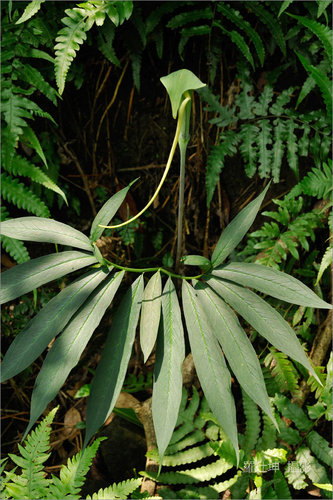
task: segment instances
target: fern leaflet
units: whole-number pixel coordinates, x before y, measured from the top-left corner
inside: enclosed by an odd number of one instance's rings
[[[104,489],[101,489],[97,492],[92,495],[93,496],[88,495],[86,500],[107,500],[111,499],[111,498],[115,500],[128,498],[128,496],[132,493],[141,485],[142,479],[138,478],[139,479],[129,479],[125,481],[116,484],[116,483]]]
[[[50,217],[50,213],[45,203],[38,198],[25,186],[16,179],[12,178],[3,172],[1,175],[2,193],[3,198],[8,201],[14,204],[18,207],[26,210],[40,217]]]

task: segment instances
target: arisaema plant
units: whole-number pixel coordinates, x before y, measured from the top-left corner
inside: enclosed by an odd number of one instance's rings
[[[284,273],[255,264],[231,262],[227,259],[252,225],[269,186],[237,215],[221,235],[210,260],[198,255],[184,256],[183,263],[188,266],[200,266],[202,273],[196,276],[179,275],[163,268],[132,269],[106,260],[100,253],[95,243],[124,200],[130,185],[110,198],[93,220],[89,237],[68,225],[53,220],[36,217],[24,217],[2,222],[2,234],[12,238],[35,242],[47,242],[63,245],[65,249],[15,266],[2,274],[2,303],[8,302],[48,282],[82,269],[84,273],[50,300],[15,339],[7,351],[2,364],[2,381],[6,380],[20,373],[45,351],[51,340],[55,339],[47,354],[34,386],[31,403],[31,413],[27,433],[49,403],[57,394],[70,372],[78,362],[82,353],[118,290],[126,272],[138,276],[124,294],[114,317],[93,381],[87,408],[85,446],[103,423],[115,405],[123,384],[139,323],[141,347],[146,361],[156,344],[152,405],[153,418],[159,452],[163,456],[176,424],[182,393],[182,365],[185,355],[185,334],[188,336],[197,372],[204,393],[215,416],[230,439],[238,457],[238,446],[235,403],[231,390],[230,368],[244,391],[274,420],[257,355],[238,319],[237,313],[274,346],[301,364],[316,377],[315,373],[293,330],[277,311],[251,289],[282,300],[308,307],[332,308],[298,280]],[[183,178],[191,108],[191,91],[205,85],[189,70],[180,70],[161,79],[170,96],[173,116],[177,119],[177,128],[164,175],[155,195],[159,190],[169,170],[178,142],[181,153],[181,176]],[[182,305],[180,305],[176,289],[181,280]],[[182,192],[180,192],[179,227],[182,223]],[[181,307],[184,313],[185,325],[182,320]]]

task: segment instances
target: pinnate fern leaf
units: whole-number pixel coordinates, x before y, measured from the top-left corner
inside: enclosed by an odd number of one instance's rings
[[[240,136],[240,144],[239,148],[242,156],[245,162],[244,168],[246,173],[249,178],[253,177],[256,171],[257,167],[257,156],[258,154],[257,145],[259,129],[255,124],[246,123],[241,125],[239,134]]]
[[[50,425],[54,418],[58,408],[54,408],[48,415],[39,425],[35,430],[30,433],[25,442],[24,446],[18,445],[21,456],[8,454],[15,464],[22,468],[22,475],[10,476],[11,482],[6,484],[6,489],[9,494],[13,494],[15,498],[40,498],[47,497],[47,489],[51,481],[45,478],[43,470],[44,463],[48,458],[50,454],[48,453],[49,447]]]
[[[322,165],[322,169],[314,167],[301,181],[299,184],[299,186],[304,194],[315,197],[319,199],[324,199],[328,198],[329,194],[332,190],[332,161],[330,158],[327,162]]]
[[[175,472],[169,472],[161,473],[158,477],[154,474],[150,474],[146,472],[141,473],[143,476],[151,478],[165,484],[193,484],[205,481],[208,481],[224,473],[233,467],[233,464],[222,458],[205,466],[198,467],[193,469],[187,469],[183,471]]]
[[[90,28],[86,21],[86,17],[81,9],[66,9],[65,12],[68,16],[62,19],[64,25],[66,26],[59,31],[56,39],[55,52],[56,57],[55,62],[55,75],[60,95],[63,93],[66,77],[71,63],[75,57],[80,45],[86,40],[86,32]]]
[[[229,6],[225,3],[217,3],[217,9],[229,19],[237,26],[244,31],[253,43],[255,47],[260,62],[263,66],[265,55],[265,51],[262,40],[258,34],[248,21],[244,20],[240,12]]]
[[[41,200],[35,195],[25,186],[16,179],[14,179],[10,176],[4,173],[1,174],[2,194],[3,198],[8,201],[12,203],[18,207],[26,210],[40,217],[50,217],[50,213],[45,203]]]
[[[284,35],[280,24],[276,17],[271,14],[266,7],[256,2],[252,2],[249,7],[252,12],[265,24],[276,41],[282,52],[285,57],[286,54],[286,43]]]
[[[27,5],[21,17],[16,22],[16,24],[20,24],[24,22],[25,22],[31,18],[40,10],[41,6],[41,4],[46,0],[33,0]]]
[[[265,366],[271,368],[272,377],[275,377],[277,383],[279,387],[281,392],[290,391],[292,394],[299,390],[298,381],[298,375],[292,363],[284,353],[276,351],[274,348],[270,348],[270,353],[266,356],[265,361]]]
[[[29,254],[23,242],[1,235],[1,243],[4,250],[19,264],[21,264],[29,260],[30,258]]]
[[[239,137],[232,131],[226,131],[225,133],[221,134],[220,143],[212,149],[207,160],[206,179],[207,202],[207,206],[209,206],[211,202],[216,186],[219,180],[219,176],[224,166],[225,157],[228,155],[230,156],[236,154],[236,146],[239,141]]]
[[[52,475],[52,482],[49,489],[49,498],[60,499],[67,498],[78,499],[82,497],[79,494],[85,480],[85,477],[91,465],[92,461],[96,454],[101,441],[105,440],[107,438],[103,437],[95,440],[92,445],[86,448],[83,453],[81,452],[77,453],[73,458],[68,458],[67,465],[62,467],[60,471],[60,476],[59,478]]]
[[[116,484],[116,483],[104,489],[101,489],[97,492],[92,495],[93,496],[88,495],[86,500],[107,500],[111,499],[111,498],[115,500],[128,498],[130,494],[134,492],[141,484],[143,478],[139,478],[135,479],[129,479]]]
[[[259,436],[260,428],[260,418],[259,411],[256,404],[247,395],[244,391],[242,391],[243,399],[243,405],[246,421],[246,430],[244,439],[243,448],[246,454],[250,454],[253,449],[254,449]]]
[[[23,176],[29,178],[34,182],[38,183],[51,190],[55,192],[61,196],[67,204],[67,199],[65,194],[48,176],[45,172],[38,167],[31,163],[25,158],[18,155],[15,155],[13,158],[10,170],[11,174]]]
[[[333,31],[327,26],[312,19],[306,18],[308,17],[299,16],[288,13],[288,15],[298,20],[301,24],[310,30],[316,35],[323,45],[325,49],[326,53],[329,58],[331,65],[333,61],[333,50],[332,43]]]

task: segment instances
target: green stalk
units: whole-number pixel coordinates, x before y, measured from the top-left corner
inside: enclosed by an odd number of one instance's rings
[[[158,271],[167,275],[167,276],[181,279],[190,280],[196,279],[197,280],[201,278],[205,273],[199,274],[201,275],[191,276],[184,276],[177,274],[171,272],[165,269],[160,267],[140,268],[132,268],[118,265],[105,259],[104,260],[107,264],[109,267],[113,267],[117,269],[122,270],[129,272],[139,273],[150,272],[156,272]]]
[[[179,136],[178,143],[180,151],[180,175],[179,190],[178,211],[177,234],[176,266],[176,271],[179,271],[180,264],[180,260],[182,256],[183,250],[183,224],[184,202],[185,175],[186,152],[189,139],[189,127],[191,108],[191,101],[189,100],[186,105],[185,112],[185,116],[181,126],[181,130]],[[190,96],[188,92],[186,92],[184,97],[190,99]]]

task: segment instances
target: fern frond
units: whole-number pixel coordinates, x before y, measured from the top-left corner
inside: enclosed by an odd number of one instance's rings
[[[241,120],[245,120],[253,118],[253,112],[252,110],[254,105],[255,99],[253,95],[251,95],[253,90],[253,86],[244,80],[242,83],[242,92],[237,95],[235,99],[235,105],[238,106],[239,110],[238,116]]]
[[[46,0],[32,0],[27,6],[24,11],[22,15],[15,24],[19,24],[25,22],[31,18],[40,10],[41,6],[41,4]]]
[[[24,446],[18,445],[21,456],[9,454],[14,463],[21,467],[22,471],[21,475],[15,475],[16,481],[13,483],[13,476],[10,478],[12,482],[8,482],[6,485],[7,492],[17,498],[40,498],[47,497],[47,491],[50,481],[44,477],[43,465],[50,455],[48,452],[50,445],[49,446],[50,425],[54,418],[58,407],[56,407],[43,420],[34,431],[32,431],[25,441]]]
[[[190,449],[172,454],[168,454],[164,456],[162,464],[164,466],[170,466],[174,467],[180,465],[192,463],[213,455],[214,451],[211,447],[209,443],[207,443],[197,446],[192,446]],[[157,450],[155,450],[146,455],[158,462],[159,455]]]
[[[246,173],[249,178],[253,177],[256,171],[257,167],[257,154],[258,156],[257,143],[258,139],[259,129],[255,124],[246,123],[241,125],[239,134],[240,138],[240,147],[239,145],[240,152],[245,162],[244,167]]]
[[[265,51],[262,40],[258,34],[248,21],[244,20],[240,12],[232,8],[225,3],[217,3],[217,10],[221,12],[231,21],[237,26],[244,31],[253,43],[255,47],[261,65],[263,65],[265,57]]]
[[[255,448],[259,436],[260,430],[260,418],[259,411],[256,404],[253,401],[244,391],[242,391],[244,412],[246,420],[246,431],[244,437],[243,449],[246,455],[250,455]]]
[[[317,14],[317,18],[318,18],[324,13],[328,6],[329,6],[333,3],[332,2],[331,0],[317,0],[318,8]]]
[[[324,74],[316,67],[310,64],[305,57],[300,54],[296,52],[297,55],[305,69],[312,77],[318,85],[325,103],[328,117],[331,121],[332,111],[332,89],[331,82],[328,76]]]
[[[112,44],[115,34],[115,27],[113,23],[109,20],[104,23],[103,27],[99,31],[97,37],[98,44],[98,48],[102,53],[106,59],[116,66],[120,67],[121,64],[115,52],[115,50]]]
[[[179,440],[175,443],[169,445],[166,451],[166,455],[171,455],[182,450],[191,446],[193,446],[205,440],[205,434],[199,429],[196,430],[187,434],[185,438]],[[150,456],[148,452],[147,456]]]
[[[333,451],[329,444],[330,443],[315,431],[311,431],[307,436],[307,442],[311,450],[314,454],[317,457],[324,463],[330,467],[332,465],[333,457]]]
[[[207,206],[209,206],[211,202],[215,189],[219,179],[219,176],[224,166],[224,161],[226,156],[229,155],[230,156],[236,153],[236,146],[239,141],[239,136],[232,131],[227,131],[222,133],[220,137],[220,144],[213,147],[207,159],[206,178]]]
[[[265,366],[271,369],[272,378],[274,376],[281,392],[290,391],[288,392],[294,393],[299,390],[298,380],[299,376],[291,361],[289,359],[284,353],[276,351],[273,347],[269,348],[270,352],[266,357],[264,362]]]
[[[16,69],[18,74],[22,81],[23,81],[39,90],[45,96],[55,105],[57,104],[57,93],[55,89],[47,82],[39,71],[31,65],[26,63],[24,64],[16,58],[13,63],[13,67]]]
[[[257,451],[262,451],[270,449],[274,449],[276,447],[277,439],[277,431],[275,426],[269,417],[265,414],[262,415],[263,424],[263,428],[262,433],[258,440],[256,447]]]
[[[258,101],[254,103],[253,110],[254,114],[258,116],[263,116],[261,117],[267,116],[268,110],[268,108],[273,96],[273,89],[270,85],[266,85],[264,89],[260,95]]]
[[[86,500],[108,500],[113,499],[115,500],[128,498],[130,494],[134,492],[141,484],[143,478],[138,478],[136,479],[129,479],[116,484],[116,483],[104,489],[101,489],[97,492],[92,495],[93,496],[88,495]]]
[[[260,121],[260,131],[258,136],[259,140],[259,160],[258,173],[261,178],[267,178],[269,175],[271,166],[271,162],[272,150],[267,148],[272,144],[272,127],[269,120],[264,119]]]
[[[68,458],[67,465],[62,467],[60,471],[60,476],[59,478],[52,475],[52,482],[49,489],[49,495],[55,499],[62,499],[70,496],[70,498],[77,499],[82,498],[79,494],[87,473],[96,454],[101,441],[105,440],[107,438],[103,437],[97,439],[89,446],[85,449],[82,456],[82,452],[77,453],[73,458]]]
[[[296,458],[304,472],[311,480],[313,482],[321,484],[325,484],[330,483],[325,469],[311,453],[308,447],[302,446],[296,451]]]
[[[235,43],[240,51],[246,59],[251,65],[254,71],[255,67],[255,66],[253,58],[247,43],[241,34],[233,30],[231,32],[224,28],[224,26],[218,21],[214,21],[212,26],[218,27],[222,32],[230,37],[233,43]]]
[[[332,185],[332,160],[329,158],[328,162],[323,164],[321,169],[315,167],[300,181],[299,185],[303,193],[307,195],[315,197],[319,199],[325,199],[329,197],[329,195],[333,188]]]
[[[275,102],[270,106],[270,113],[278,117],[285,113],[287,111],[284,109],[287,103],[288,105],[294,91],[294,87],[289,87],[281,92],[277,97]]]
[[[333,31],[329,27],[322,24],[312,19],[306,18],[308,17],[299,16],[288,13],[289,16],[294,18],[304,26],[314,33],[322,43],[331,64],[332,64],[333,60],[333,49],[332,45]]]
[[[296,404],[291,402],[287,397],[280,394],[276,394],[276,395],[273,399],[274,404],[282,415],[282,416],[287,418],[293,421],[298,429],[301,431],[308,431],[312,427],[312,423],[307,417],[302,409]]]
[[[177,472],[168,472],[162,473],[158,476],[147,472],[141,473],[146,477],[148,477],[162,483],[167,484],[194,484],[199,482],[208,481],[224,473],[233,467],[232,464],[223,459],[220,459],[212,463],[195,468]]]
[[[178,29],[183,27],[190,23],[200,20],[207,19],[212,19],[212,11],[211,7],[210,7],[184,12],[178,14],[169,20],[166,27],[173,29]]]
[[[30,258],[29,254],[25,246],[22,241],[10,238],[6,236],[2,235],[1,240],[2,247],[19,265],[29,260]]]
[[[137,48],[137,50],[133,50],[130,55],[132,70],[133,81],[138,92],[140,92],[140,78],[142,63],[142,50],[139,49],[141,48]]]
[[[286,43],[284,35],[280,24],[278,21],[263,5],[256,2],[252,2],[248,7],[260,20],[262,22],[266,25],[271,34],[274,38],[280,48],[283,55],[286,56]]]
[[[318,284],[325,270],[331,266],[333,261],[333,246],[328,246],[330,247],[327,247],[321,261],[317,276],[316,283],[317,284]]]
[[[284,153],[285,146],[286,130],[285,122],[281,119],[277,119],[273,122],[274,126],[274,137],[272,151],[272,164],[271,171],[273,178],[273,182],[275,183],[279,182],[281,166]]]
[[[63,92],[66,78],[70,65],[75,57],[80,45],[87,39],[86,31],[90,28],[86,21],[87,21],[87,16],[82,13],[80,9],[66,9],[65,12],[68,16],[64,18],[63,17],[62,22],[66,26],[59,31],[56,39],[55,52],[56,57],[55,62],[55,75],[60,96]]]
[[[26,210],[40,217],[50,217],[50,213],[45,203],[36,196],[25,186],[16,179],[11,178],[11,177],[4,173],[1,174],[2,195],[4,199],[12,203],[18,207]]]
[[[18,155],[15,155],[12,161],[11,167],[9,170],[12,174],[21,176],[29,178],[34,182],[38,183],[62,196],[67,205],[67,199],[65,194],[40,168],[30,163],[27,159],[22,157]]]

